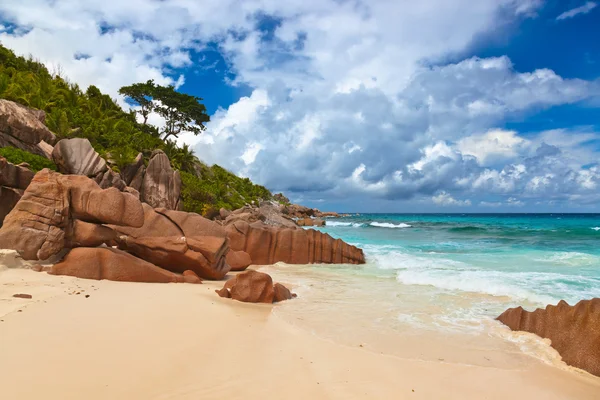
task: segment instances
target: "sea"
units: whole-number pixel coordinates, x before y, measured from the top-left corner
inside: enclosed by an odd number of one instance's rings
[[[464,350],[475,347],[479,350],[504,352],[523,351],[550,362],[560,359],[545,342],[513,333],[494,319],[509,307],[522,306],[530,311],[563,300],[573,305],[581,300],[600,296],[600,214],[353,214],[347,217],[326,219],[326,227],[315,228],[363,249],[367,263],[362,265],[328,265],[320,264],[297,266],[281,264],[263,268],[278,281],[290,284],[300,297],[277,309],[278,314],[298,326],[325,338],[352,344],[363,341],[405,343],[398,349],[399,355],[423,359],[443,359],[444,349],[442,338],[455,338],[446,342],[449,346],[460,342]],[[417,339],[429,335],[432,339],[428,350],[412,348]],[[504,347],[505,342],[517,343],[520,349]]]

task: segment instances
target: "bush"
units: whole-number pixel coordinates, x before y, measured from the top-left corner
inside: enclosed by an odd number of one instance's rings
[[[20,149],[12,147],[2,147],[0,150],[0,156],[4,157],[10,162],[16,165],[24,162],[30,165],[31,169],[35,172],[37,172],[45,168],[48,168],[55,171],[57,170],[56,165],[50,160],[44,157],[36,155]]]

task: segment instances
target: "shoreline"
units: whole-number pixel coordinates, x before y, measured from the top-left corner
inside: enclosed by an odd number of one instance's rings
[[[23,269],[0,269],[0,371],[0,384],[9,399],[43,398],[48,399],[68,399],[72,398],[105,399],[142,398],[146,399],[257,398],[280,393],[282,398],[482,398],[563,398],[594,399],[600,389],[600,380],[588,374],[562,370],[539,362],[513,369],[468,365],[443,361],[423,361],[404,358],[357,344],[353,346],[321,338],[289,323],[278,315],[278,306],[246,304],[218,297],[213,290],[222,288],[223,282],[206,282],[201,285],[175,284],[149,284],[86,280],[62,276],[52,276]],[[33,294],[32,300],[13,298],[14,293]]]

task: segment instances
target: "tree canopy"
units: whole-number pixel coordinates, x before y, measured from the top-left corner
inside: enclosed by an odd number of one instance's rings
[[[197,135],[206,129],[204,123],[208,122],[210,119],[206,112],[206,108],[201,102],[202,98],[190,95],[176,91],[175,86],[163,86],[157,85],[152,79],[144,83],[138,83],[128,86],[122,87],[118,92],[139,107],[138,113],[142,116],[143,124],[147,124],[148,117],[151,112],[155,112],[165,119],[166,124],[160,133],[163,140],[167,140],[172,136],[176,138],[183,131],[191,132]]]

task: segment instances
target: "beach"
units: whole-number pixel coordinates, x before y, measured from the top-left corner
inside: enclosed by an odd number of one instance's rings
[[[336,338],[326,336],[328,328],[343,325],[345,312],[341,309],[339,321],[331,311],[327,319],[310,327],[302,323],[303,314],[298,313],[293,324],[294,308],[303,304],[294,300],[274,306],[246,304],[217,297],[213,290],[222,287],[222,282],[206,282],[201,285],[177,284],[151,284],[86,280],[62,276],[53,276],[25,269],[4,267],[0,271],[0,382],[4,399],[221,399],[252,399],[265,398],[306,399],[443,398],[448,399],[489,398],[595,399],[600,391],[600,379],[578,370],[553,365],[519,352],[480,350],[477,341],[456,341],[457,347],[440,346],[440,359],[431,359],[436,350],[429,347],[436,336],[423,331],[421,336],[397,334],[384,340],[365,331],[354,343],[352,335]],[[403,347],[430,349],[421,361],[414,352],[403,353]],[[13,298],[18,293],[31,294],[33,299]],[[473,351],[463,353],[465,342]],[[327,284],[313,291],[328,291]],[[275,268],[303,268],[279,265]],[[402,345],[405,337],[411,346]]]

